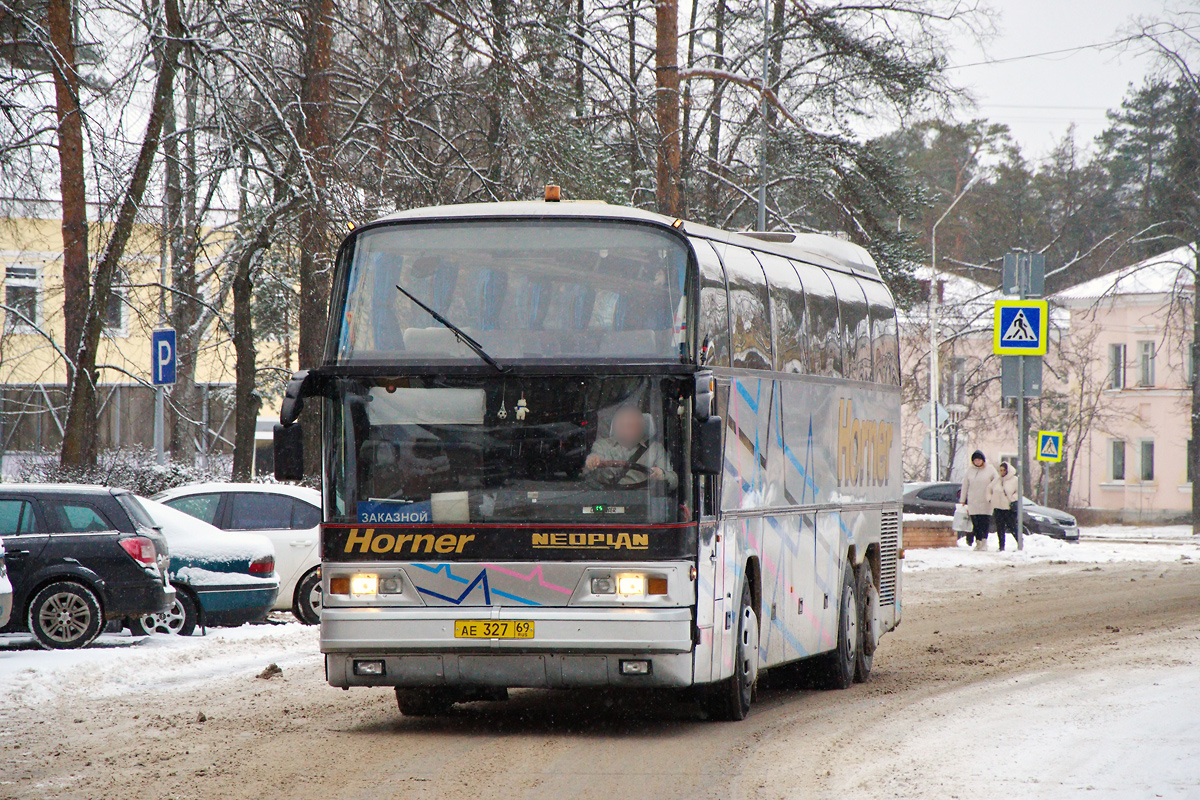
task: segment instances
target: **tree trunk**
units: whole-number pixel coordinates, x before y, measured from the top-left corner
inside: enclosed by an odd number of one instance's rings
[[[65,330],[64,351],[72,360],[77,358],[85,318],[89,302],[88,230],[86,212],[86,189],[83,156],[82,111],[79,104],[79,76],[76,68],[70,0],[49,0],[47,7],[47,26],[54,51],[54,76],[62,213],[64,314]],[[68,384],[73,380],[73,366],[69,363],[67,367]]]
[[[236,364],[234,446],[232,477],[233,481],[249,481],[252,475],[255,447],[256,423],[262,400],[256,389],[256,348],[253,328],[251,268],[257,253],[266,248],[273,225],[264,222],[255,240],[248,244],[236,263],[232,285],[234,341]]]
[[[640,115],[638,87],[639,64],[637,58],[637,13],[635,0],[627,0],[627,44],[629,99],[628,113],[630,130],[629,151],[629,196],[631,205],[637,206],[640,186],[639,176],[642,167],[640,147]]]
[[[1193,360],[1191,393],[1191,423],[1190,440],[1186,456],[1190,464],[1193,535],[1200,535],[1200,376],[1200,308],[1200,245],[1193,243],[1191,247],[1192,251],[1192,276],[1193,288],[1192,297],[1193,323],[1191,351]]]
[[[167,107],[172,98],[173,84],[185,32],[182,23],[177,0],[163,0],[168,33],[162,44],[164,53],[153,92],[153,102],[144,138],[111,233],[95,272],[92,297],[88,304],[71,389],[60,459],[63,466],[78,467],[94,467],[97,454],[95,407],[95,372],[98,348],[104,320],[103,312],[111,291],[113,280],[132,231],[137,211],[141,203],[157,151]]]
[[[503,180],[505,126],[510,82],[508,76],[511,55],[510,42],[510,0],[491,0],[493,53],[491,67],[491,99],[488,105],[488,119],[486,137],[488,148],[489,169],[487,175],[488,186],[487,191],[494,197],[500,198],[507,195]]]
[[[678,44],[678,11],[677,0],[659,0],[656,6],[656,112],[658,128],[657,183],[658,212],[670,216],[678,216],[680,212],[679,182],[680,156]]]
[[[329,162],[330,90],[329,72],[331,68],[334,0],[310,0],[306,23],[304,73],[300,94],[304,124],[301,134],[309,174],[312,178],[299,212],[300,281],[298,362],[301,369],[318,367],[322,360],[327,327],[330,282],[329,231],[326,208],[326,168]],[[319,404],[313,403],[304,411],[306,470],[311,475],[320,475]]]
[[[711,222],[715,224],[719,193],[719,182],[714,174],[720,170],[720,145],[722,121],[722,106],[723,92],[725,84],[723,80],[715,79],[713,83],[713,93],[707,164],[708,174],[706,184],[707,207]],[[724,21],[726,10],[726,0],[717,0],[714,15],[714,69],[719,72],[725,70],[724,43]]]

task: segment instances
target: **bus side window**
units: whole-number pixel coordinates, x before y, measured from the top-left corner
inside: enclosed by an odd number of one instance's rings
[[[791,262],[781,257],[758,252],[758,257],[768,278],[770,293],[771,318],[773,327],[775,351],[774,370],[787,373],[807,373],[809,369],[809,348],[805,299],[802,284]]]
[[[871,336],[874,354],[874,378],[877,383],[896,386],[900,384],[896,314],[892,297],[884,284],[866,280],[859,280],[868,300],[871,325]]]
[[[739,368],[768,370],[772,368],[772,354],[767,283],[761,266],[752,251],[736,246],[726,246],[721,254],[726,268],[729,288],[732,365]]]
[[[811,374],[833,377],[843,377],[843,361],[840,310],[832,283],[824,270],[802,262],[793,262],[804,286],[808,314]]]
[[[844,350],[846,362],[845,377],[852,380],[873,381],[870,330],[866,296],[855,277],[841,273],[832,272],[828,274],[833,282],[839,303],[844,341]]]
[[[709,339],[711,351],[705,363],[712,366],[730,366],[728,301],[724,269],[712,246],[707,240],[693,239],[693,243],[699,267],[700,289],[700,299],[698,315],[697,349],[703,345],[705,338]]]

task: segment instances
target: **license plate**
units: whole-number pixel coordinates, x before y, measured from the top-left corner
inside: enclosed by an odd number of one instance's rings
[[[534,639],[534,621],[499,620],[455,620],[454,638],[483,639]]]

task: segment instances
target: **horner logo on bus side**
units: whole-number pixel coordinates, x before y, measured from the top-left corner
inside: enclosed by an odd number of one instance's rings
[[[372,528],[354,528],[349,530],[343,553],[358,552],[364,554],[369,552],[381,554],[388,553],[400,554],[406,552],[411,554],[436,552],[444,554],[462,553],[465,546],[476,538],[476,535],[444,534],[409,534],[378,532]]]
[[[892,423],[881,420],[863,420],[853,415],[851,399],[839,399],[839,412],[837,458],[837,477],[839,486],[880,486],[889,484],[890,460],[894,431]]]

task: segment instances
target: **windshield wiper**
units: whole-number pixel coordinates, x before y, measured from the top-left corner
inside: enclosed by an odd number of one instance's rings
[[[396,285],[397,289],[414,303],[426,311],[437,321],[443,325],[453,333],[458,341],[469,348],[484,361],[499,372],[504,373],[507,369],[502,366],[484,350],[480,344],[454,324],[400,286]]]

